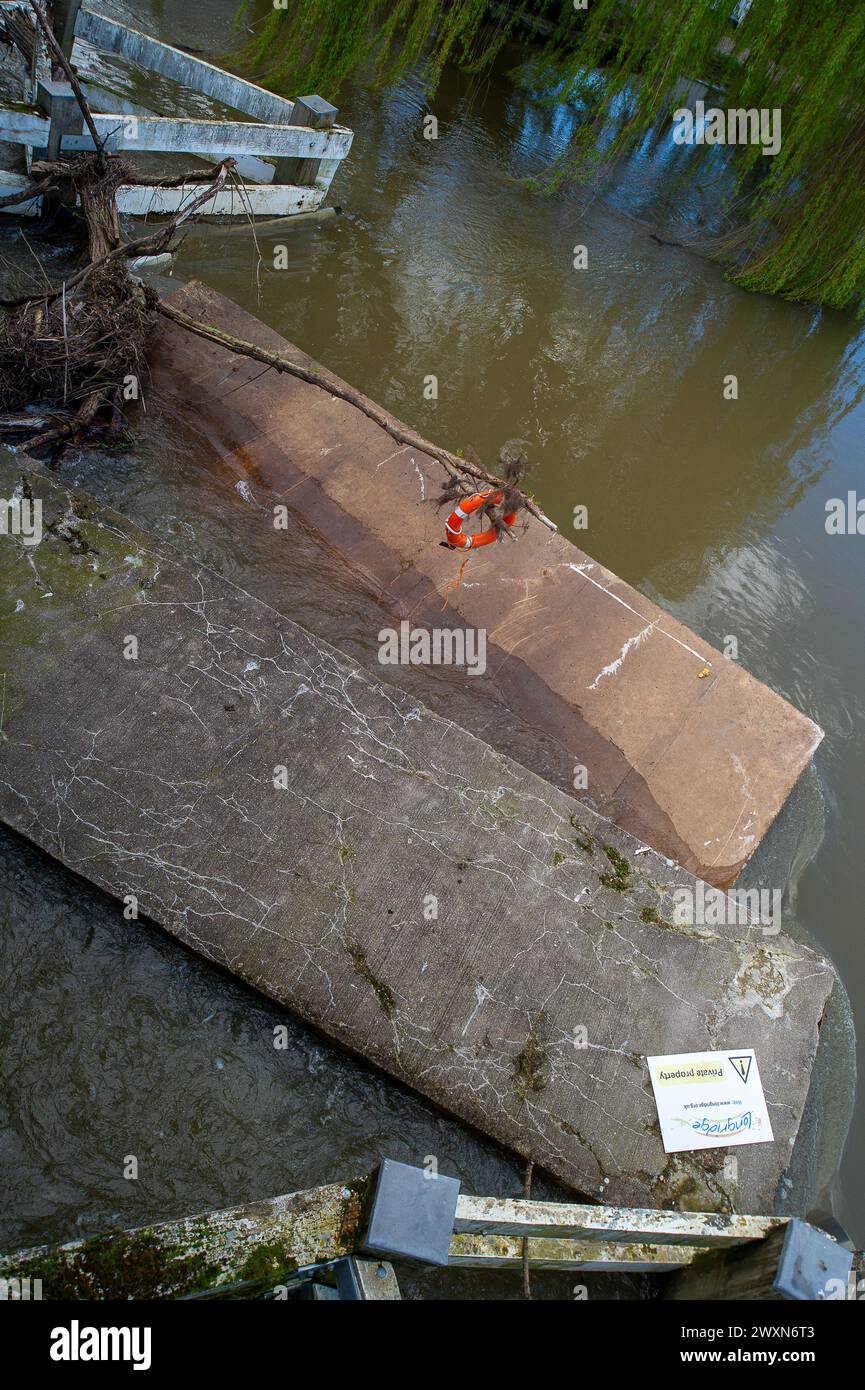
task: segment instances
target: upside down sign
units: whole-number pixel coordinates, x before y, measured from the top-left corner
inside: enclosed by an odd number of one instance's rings
[[[715,1147],[722,1147],[773,1141],[773,1136],[754,1050],[746,1048],[733,1048],[727,1051],[702,1052],[647,1058],[658,1114],[664,1148],[667,1153]]]

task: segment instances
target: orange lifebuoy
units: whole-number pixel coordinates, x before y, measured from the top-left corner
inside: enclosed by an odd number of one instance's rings
[[[445,525],[445,536],[446,544],[453,548],[476,548],[492,543],[496,538],[496,530],[491,526],[488,530],[472,535],[465,535],[461,529],[463,522],[483,504],[490,501],[496,504],[502,500],[503,495],[501,491],[495,493],[491,492],[478,493],[461,500],[449,516]],[[509,527],[513,525],[516,519],[516,512],[511,512],[504,517],[505,524]]]

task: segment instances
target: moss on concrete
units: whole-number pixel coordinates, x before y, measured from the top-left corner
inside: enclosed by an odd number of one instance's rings
[[[575,832],[575,839],[578,846],[586,853],[594,853],[595,843],[594,839],[587,827],[577,820],[573,813],[570,818],[570,823]]]
[[[599,874],[599,881],[606,887],[618,892],[624,893],[630,888],[630,866],[627,861],[615,847],[610,845],[604,845],[602,849],[613,867],[613,874]]]
[[[370,984],[386,1017],[391,1020],[396,1008],[396,999],[392,989],[376,977],[369,965],[362,947],[357,942],[348,941],[346,946],[356,972]]]
[[[178,1297],[210,1288],[222,1274],[221,1265],[210,1262],[207,1256],[166,1239],[150,1227],[136,1231],[101,1235],[86,1241],[73,1251],[66,1253],[61,1248],[23,1260],[17,1277],[42,1279],[43,1298],[58,1301],[76,1301],[84,1299],[125,1300],[151,1298],[157,1291],[160,1297]]]
[[[539,1040],[535,1027],[533,1025],[522,1049],[513,1059],[512,1089],[519,1098],[526,1101],[531,1094],[541,1094],[546,1088],[547,1082],[543,1075],[543,1069],[548,1060],[548,1053]]]

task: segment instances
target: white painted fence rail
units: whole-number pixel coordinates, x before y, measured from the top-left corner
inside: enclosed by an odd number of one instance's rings
[[[318,210],[324,200],[337,169],[352,147],[353,131],[334,124],[336,109],[314,97],[291,101],[84,6],[75,19],[76,62],[86,68],[87,44],[192,90],[243,114],[246,119],[212,119],[159,114],[117,97],[117,109],[92,113],[97,134],[109,152],[187,155],[215,164],[228,157],[235,159],[237,177],[253,181],[221,190],[204,209],[203,216],[245,215],[279,217]],[[55,110],[40,97],[39,106],[0,102],[0,141],[24,146],[28,163],[32,152],[47,149]],[[201,183],[191,182],[180,188],[123,186],[118,192],[119,211],[136,216],[172,214],[206,188],[204,170]],[[75,108],[54,129],[61,153],[90,152],[96,147]],[[17,175],[0,172],[0,197],[20,191]],[[34,215],[41,205],[37,200],[3,209],[14,215]],[[30,9],[24,0],[0,0],[0,10]],[[267,161],[293,161],[282,167],[283,182],[274,182],[274,164]],[[88,94],[91,107],[107,98],[92,88]]]
[[[648,1242],[671,1246],[730,1247],[754,1240],[761,1240],[776,1228],[785,1224],[785,1218],[733,1214],[693,1213],[674,1210],[634,1209],[605,1206],[539,1202],[522,1199],[485,1198],[459,1194],[453,1230],[457,1234],[527,1236],[548,1238],[567,1237],[577,1240],[599,1240],[616,1243]]]
[[[516,1269],[522,1265],[524,1239],[531,1268],[581,1272],[637,1272],[666,1273],[686,1268],[708,1250],[733,1247],[760,1240],[785,1223],[782,1218],[657,1210],[540,1202],[521,1199],[482,1198],[459,1194],[448,1263],[458,1267]]]
[[[317,210],[322,200],[321,189],[289,185],[244,185],[222,188],[207,205],[207,214],[215,216],[243,215],[281,217]],[[177,187],[165,188],[141,185],[120,185],[116,194],[118,209],[122,214],[139,217],[172,213],[180,210],[210,186],[205,183],[186,183]],[[26,176],[0,171],[0,199],[23,191],[32,181]],[[10,207],[6,211],[21,216],[38,216],[42,199],[36,198]]]
[[[290,120],[293,105],[291,101],[134,29],[83,7],[79,13],[75,28],[76,38],[90,44],[96,48],[124,58],[138,67],[187,86],[227,106],[251,116],[257,121],[282,124]]]
[[[302,126],[282,126],[249,122],[218,122],[197,118],[141,116],[93,112],[94,125],[107,150],[195,154],[209,159],[246,155],[324,159],[341,161],[349,151],[354,135],[342,126],[320,131]],[[4,110],[0,106],[0,140],[46,148],[50,123],[39,111]],[[96,146],[88,132],[63,135],[61,149],[66,152],[92,151]]]

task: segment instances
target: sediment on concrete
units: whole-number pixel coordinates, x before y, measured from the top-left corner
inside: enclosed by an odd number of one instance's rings
[[[0,537],[0,575],[4,595],[0,631],[0,818],[77,872],[157,922],[192,948],[280,1002],[310,1024],[587,1195],[620,1204],[768,1212],[774,1204],[799,1126],[823,1013],[835,980],[832,967],[807,948],[754,926],[677,926],[671,896],[694,879],[526,769],[404,695],[371,679],[331,647],[212,572],[155,549],[147,535],[38,466],[0,452],[0,497],[25,489],[44,502],[42,540]],[[739,1148],[736,1180],[721,1149],[667,1157],[661,1144],[644,1056],[731,1046],[756,1048],[776,1142]]]
[[[823,735],[817,725],[574,545],[533,522],[518,543],[486,547],[473,555],[463,584],[453,587],[464,555],[442,549],[443,515],[432,504],[445,477],[439,465],[416,450],[401,447],[360,410],[314,386],[271,371],[165,323],[157,333],[152,352],[153,385],[212,450],[215,474],[253,487],[259,503],[286,503],[320,531],[329,545],[369,573],[396,622],[408,618],[414,626],[441,627],[446,597],[448,624],[484,628],[488,635],[488,674],[500,698],[546,742],[545,776],[570,792],[576,763],[587,767],[591,807],[713,884],[733,883],[779,811]],[[172,303],[223,330],[322,371],[305,354],[229,300],[195,282],[172,296]],[[512,753],[505,725],[488,735],[500,752]]]

